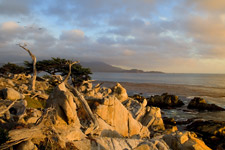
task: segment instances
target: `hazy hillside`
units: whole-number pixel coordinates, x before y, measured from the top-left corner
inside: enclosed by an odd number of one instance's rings
[[[148,71],[146,72],[142,70],[136,69],[134,69],[128,70],[117,67],[115,67],[111,65],[107,64],[103,62],[81,62],[82,66],[90,68],[92,71],[93,72],[119,72],[134,73],[162,73],[164,72],[156,71]]]
[[[118,67],[115,67],[111,65],[107,64],[103,62],[81,62],[82,66],[86,67],[91,68],[92,72],[121,72],[125,71],[125,70]]]
[[[81,64],[83,67],[90,68],[92,72],[117,72],[132,73],[162,73],[164,72],[156,71],[147,71],[147,72],[142,70],[136,69],[132,69],[128,70],[117,67],[115,67],[111,65],[107,64],[103,62],[99,62],[95,61],[97,62],[81,62]],[[16,64],[21,66],[25,65],[21,62],[22,63],[16,63]],[[4,63],[0,63],[0,68],[3,64],[4,66]]]

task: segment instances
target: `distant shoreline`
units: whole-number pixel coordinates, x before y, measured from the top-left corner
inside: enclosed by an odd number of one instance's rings
[[[167,74],[165,72],[155,71],[132,71],[129,70],[125,71],[93,71],[93,73],[99,73],[97,72],[106,73],[150,73],[163,74]]]

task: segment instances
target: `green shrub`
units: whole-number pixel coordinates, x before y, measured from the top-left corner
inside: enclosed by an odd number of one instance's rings
[[[44,100],[37,100],[33,99],[29,96],[25,96],[25,100],[27,101],[27,107],[32,108],[44,108],[46,104],[46,101]]]

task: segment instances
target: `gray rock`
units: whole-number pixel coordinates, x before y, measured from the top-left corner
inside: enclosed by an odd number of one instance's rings
[[[23,95],[17,91],[12,88],[6,88],[2,90],[3,95],[3,99],[13,100],[22,99],[24,98],[24,95]]]
[[[29,141],[25,141],[19,144],[16,148],[18,150],[38,150],[38,149],[31,140],[27,140]]]

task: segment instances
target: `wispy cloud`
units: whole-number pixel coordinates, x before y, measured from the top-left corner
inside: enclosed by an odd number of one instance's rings
[[[22,42],[27,42],[29,46],[39,59],[55,56],[80,59],[97,60],[104,61],[119,66],[123,66],[127,68],[138,68],[148,70],[160,70],[170,72],[215,72],[225,73],[223,67],[225,64],[224,57],[225,59],[225,17],[224,0],[210,1],[212,0],[184,0],[180,1],[146,0],[126,0],[122,1],[116,0],[90,0],[68,0],[63,2],[58,0],[35,1],[23,0],[19,1],[13,0],[1,0],[0,5],[0,62],[13,61],[21,61],[27,57],[16,44]]]

